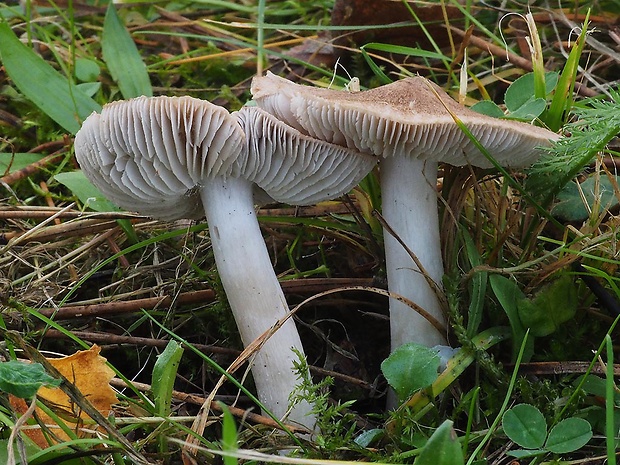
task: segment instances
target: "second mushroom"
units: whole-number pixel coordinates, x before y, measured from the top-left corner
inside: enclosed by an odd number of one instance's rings
[[[380,157],[382,213],[391,230],[384,233],[388,286],[390,290],[414,303],[419,312],[414,312],[410,306],[396,299],[390,299],[391,344],[393,350],[408,342],[414,342],[431,347],[445,344],[447,331],[444,313],[441,303],[443,265],[441,249],[436,186],[438,162],[456,165],[471,165],[486,168],[493,166],[455,122],[454,117],[459,118],[500,165],[508,167],[524,167],[535,161],[540,154],[540,146],[547,146],[558,137],[554,132],[528,124],[484,116],[462,106],[448,96],[440,87],[421,77],[411,77],[374,89],[355,93],[299,85],[269,73],[264,77],[255,78],[252,85],[253,96],[259,106],[305,134]],[[417,257],[416,264],[403,245]]]

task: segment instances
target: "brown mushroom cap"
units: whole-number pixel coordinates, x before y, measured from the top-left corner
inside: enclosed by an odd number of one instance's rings
[[[244,147],[245,136],[236,119],[223,108],[202,100],[189,97],[140,97],[134,99],[106,104],[100,114],[94,113],[87,118],[75,139],[76,158],[89,179],[110,200],[122,208],[165,220],[202,217],[205,213],[197,191],[204,180],[214,176],[235,176],[239,174],[236,162]]]
[[[435,84],[422,77],[412,77],[370,90],[359,92],[323,89],[299,85],[269,73],[264,77],[253,78],[252,93],[257,105],[302,132],[326,141],[383,157],[406,156],[457,165],[472,165],[487,168],[493,166],[456,124],[450,112],[454,113],[468,128],[476,138],[501,165],[509,167],[527,166],[535,161],[540,154],[538,147],[547,145],[558,136],[552,132],[529,124],[484,116],[460,105]]]
[[[287,125],[266,112],[256,107],[245,107],[235,114],[246,134],[246,148],[238,165],[245,178],[255,183],[274,200],[295,205],[308,205],[335,198],[351,190],[373,167],[377,161],[376,157],[310,137]]]

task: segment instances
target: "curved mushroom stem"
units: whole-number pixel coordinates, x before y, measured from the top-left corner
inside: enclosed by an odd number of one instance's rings
[[[417,258],[427,274],[437,284],[437,289],[441,290],[442,284],[443,268],[438,220],[437,191],[436,193],[437,163],[397,156],[383,159],[380,166],[381,176],[382,210],[384,219],[394,232]],[[388,286],[390,291],[407,298],[419,306],[445,326],[445,318],[437,294],[404,248],[388,231],[384,231],[384,237]],[[406,343],[413,342],[430,347],[446,343],[445,336],[407,304],[390,298],[391,351]]]
[[[223,178],[208,179],[200,191],[207,218],[217,268],[245,347],[268,330],[289,311],[284,295],[277,279],[257,221],[253,202],[252,183],[240,178]],[[283,418],[287,412],[290,393],[299,381],[294,371],[294,363],[297,359],[292,347],[304,354],[300,339],[293,320],[289,318],[264,344],[253,358],[252,371],[259,399],[277,418]],[[296,405],[287,417],[288,421],[294,422],[313,430],[316,422],[309,403],[303,402]]]

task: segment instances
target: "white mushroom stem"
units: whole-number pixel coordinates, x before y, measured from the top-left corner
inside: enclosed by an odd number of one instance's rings
[[[443,268],[438,220],[438,211],[436,185],[437,173],[437,162],[423,161],[405,156],[392,156],[382,160],[380,166],[381,177],[382,211],[386,223],[417,258],[428,276],[423,275],[409,254],[390,232],[384,231],[387,276],[389,290],[404,297],[419,306],[444,326],[445,319],[437,293],[429,283],[427,277],[436,284],[438,290],[442,289]],[[391,351],[406,343],[414,342],[430,347],[446,343],[445,335],[441,333],[425,318],[408,305],[390,298]]]
[[[245,347],[258,338],[289,311],[285,298],[275,275],[257,220],[253,202],[252,183],[240,178],[223,178],[219,177],[208,179],[200,191],[207,218],[217,268]],[[298,360],[292,348],[303,354],[301,342],[293,320],[289,318],[264,344],[252,359],[252,372],[259,399],[277,418],[283,418],[287,412],[290,393],[299,381],[294,370],[294,361]],[[296,405],[286,420],[305,426],[312,431],[315,426],[315,418],[310,414],[311,406],[305,401]]]

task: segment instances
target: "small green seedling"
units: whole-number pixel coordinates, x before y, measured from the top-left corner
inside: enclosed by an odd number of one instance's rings
[[[507,437],[523,449],[509,450],[508,455],[517,458],[523,458],[532,457],[548,453],[561,454],[569,453],[578,450],[588,443],[592,436],[591,425],[585,419],[574,417],[565,419],[557,423],[548,433],[546,421],[539,409],[532,405],[526,404],[519,404],[506,411],[502,419],[503,428]]]

